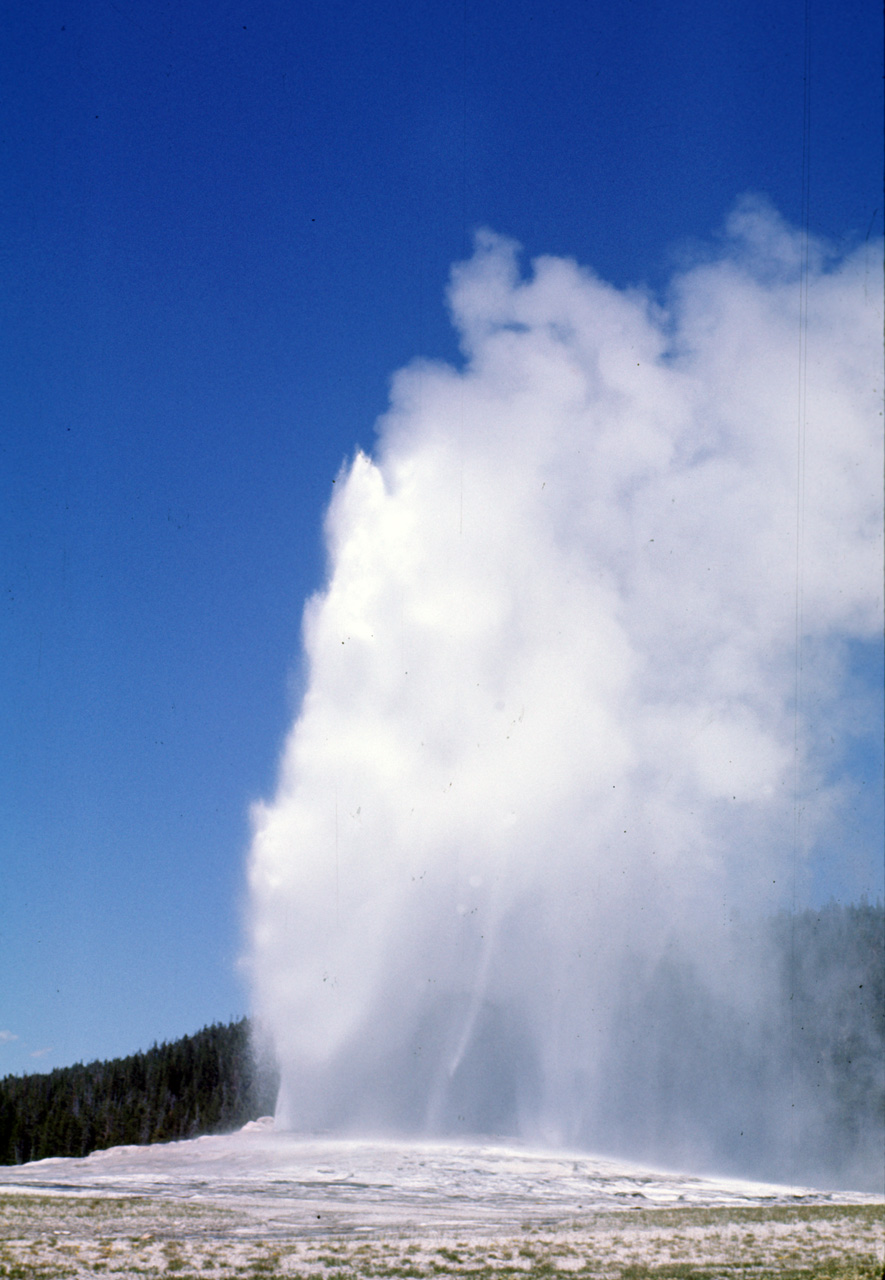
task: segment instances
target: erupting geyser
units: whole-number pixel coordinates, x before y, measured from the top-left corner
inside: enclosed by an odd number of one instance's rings
[[[339,479],[327,517],[329,584],[305,609],[306,694],[284,752],[276,798],[256,808],[250,866],[252,968],[256,1009],[274,1044],[283,1075],[277,1120],[297,1130],[416,1134],[487,1133],[708,1163],[785,1139],[802,1106],[778,1057],[785,1015],[767,986],[764,950],[736,947],[731,921],[770,912],[801,882],[803,858],[839,810],[833,745],[845,732],[837,710],[847,638],[870,640],[881,629],[881,440],[876,370],[881,339],[881,295],[862,255],[832,262],[758,202],[741,203],[718,252],[675,279],[666,305],[605,284],[569,260],[541,257],[523,280],[513,243],[483,232],[471,261],[454,268],[449,300],[466,359],[463,369],[419,361],[396,376],[374,459],[359,453]],[[830,709],[825,752],[804,719],[807,701]]]

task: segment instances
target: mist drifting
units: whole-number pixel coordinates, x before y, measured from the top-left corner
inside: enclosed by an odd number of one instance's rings
[[[866,253],[835,260],[804,242],[762,203],[743,201],[714,253],[674,278],[664,306],[642,292],[613,288],[570,260],[540,257],[523,278],[513,242],[481,232],[472,259],[453,268],[448,300],[465,358],[463,370],[419,360],[396,375],[373,459],[359,452],[339,478],[327,516],[328,584],[305,608],[306,695],[284,751],[276,797],[256,807],[250,864],[251,960],[256,1010],[274,1043],[283,1073],[277,1120],[300,1131],[518,1135],[532,1141],[708,1164],[765,1165],[765,1152],[787,1147],[815,1104],[790,1092],[777,1047],[787,1033],[764,944],[736,947],[734,919],[755,920],[784,903],[802,879],[804,854],[839,813],[833,765],[848,728],[839,710],[846,640],[875,638],[882,626],[881,278]],[[805,707],[829,707],[826,744],[807,730]],[[675,1018],[687,1061],[670,1066]]]

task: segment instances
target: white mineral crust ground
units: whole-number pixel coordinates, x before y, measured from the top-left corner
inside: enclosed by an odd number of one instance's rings
[[[861,1193],[817,1191],[809,1188],[662,1172],[589,1155],[451,1142],[397,1142],[304,1137],[274,1131],[271,1120],[256,1121],[235,1134],[162,1144],[111,1148],[80,1159],[58,1157],[0,1169],[0,1190],[90,1196],[151,1196],[219,1207],[231,1204],[261,1232],[368,1233],[398,1229],[504,1231],[518,1228],[529,1218],[541,1228],[588,1215],[628,1208],[881,1204],[882,1197]]]

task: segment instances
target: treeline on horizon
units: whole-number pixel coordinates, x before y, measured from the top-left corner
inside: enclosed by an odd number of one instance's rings
[[[122,1058],[58,1068],[48,1073],[6,1077],[0,1081],[0,1164],[17,1164],[54,1156],[83,1157],[92,1151],[120,1145],[171,1141],[233,1130],[274,1110],[278,1081],[276,1071],[254,1053],[249,1019],[244,1018],[226,1025],[214,1024],[186,1037]]]
[[[618,1032],[602,1077],[612,1092],[595,1100],[608,1120],[599,1135],[604,1146],[636,1158],[675,1160],[674,1133],[685,1135],[686,1158],[710,1141],[710,1162],[722,1170],[790,1181],[799,1168],[820,1184],[870,1186],[878,1178],[885,1141],[885,906],[865,902],[778,915],[758,924],[737,926],[730,941],[737,955],[763,957],[771,973],[746,1019],[736,1019],[732,1007],[712,996],[692,964],[676,955],[633,984],[627,974],[619,1003]],[[246,1018],[123,1058],[0,1080],[0,1164],[16,1164],[52,1156],[80,1156],[112,1146],[176,1140],[229,1131],[274,1110],[279,1080],[275,1066],[254,1055],[250,1023]],[[787,1135],[777,1121],[786,1112],[796,1118]]]
[[[613,1051],[614,1074],[631,1072],[631,1089],[615,1088],[603,1102],[617,1147],[635,1157],[665,1162],[690,1158],[716,1171],[792,1183],[798,1176],[812,1185],[880,1189],[885,1135],[885,905],[864,900],[851,906],[832,902],[819,909],[780,913],[762,922],[742,921],[732,925],[728,962],[741,993],[732,1002],[717,995],[695,959],[675,953],[649,978],[624,992],[619,1015],[619,1042]],[[710,972],[723,972],[720,958],[710,957]]]

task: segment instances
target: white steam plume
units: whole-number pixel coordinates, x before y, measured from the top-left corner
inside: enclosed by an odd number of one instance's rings
[[[287,743],[274,802],[256,807],[250,864],[252,965],[256,1010],[272,1037],[282,1070],[278,1121],[298,1129],[517,1133],[532,1139],[599,1147],[637,1144],[616,1121],[632,1098],[662,1150],[675,1151],[662,1108],[678,1112],[685,1144],[715,1157],[732,1126],[780,1121],[725,1076],[706,1104],[690,1079],[680,1098],[650,1100],[614,1050],[625,984],[644,981],[677,945],[734,1026],[756,1026],[762,970],[729,952],[723,924],[737,908],[754,914],[778,904],[795,871],[797,811],[806,844],[838,799],[796,706],[797,657],[815,653],[814,698],[837,702],[845,638],[873,638],[882,626],[881,292],[859,254],[836,262],[750,199],[731,216],[719,255],[677,276],[665,308],[641,292],[612,288],[569,260],[541,257],[523,280],[513,242],[481,232],[473,259],[454,268],[449,299],[466,358],[464,370],[419,361],[396,375],[374,460],[359,453],[339,479],[327,518],[329,582],[305,609],[306,696]],[[800,332],[800,282],[807,286],[806,328]]]

